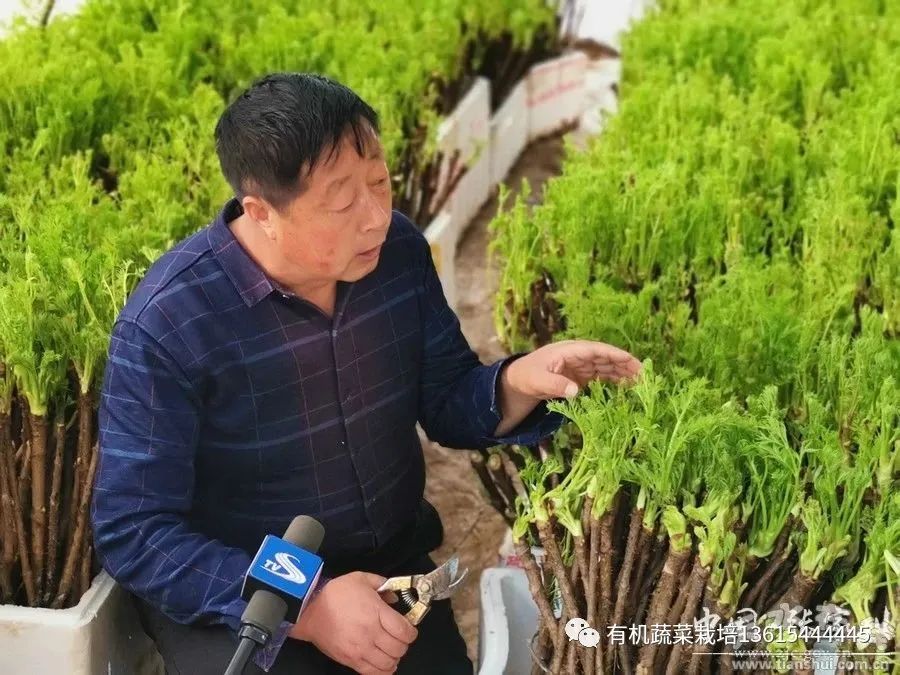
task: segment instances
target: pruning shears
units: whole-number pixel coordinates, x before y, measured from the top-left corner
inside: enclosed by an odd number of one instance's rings
[[[395,591],[399,597],[399,611],[414,625],[418,625],[428,612],[433,601],[449,598],[456,590],[469,569],[458,570],[459,561],[457,556],[453,556],[434,570],[425,574],[419,574],[388,578],[377,591]]]

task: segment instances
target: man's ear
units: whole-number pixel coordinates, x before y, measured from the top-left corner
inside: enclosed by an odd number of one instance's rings
[[[260,227],[269,239],[274,240],[276,236],[273,217],[274,209],[264,200],[255,196],[245,196],[241,201],[242,206],[245,214]]]

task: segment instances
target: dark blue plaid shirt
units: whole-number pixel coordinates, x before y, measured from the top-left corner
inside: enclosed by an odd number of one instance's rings
[[[239,596],[243,576],[265,534],[281,535],[294,516],[307,513],[325,525],[322,557],[348,559],[374,551],[409,524],[423,497],[425,469],[416,423],[436,442],[455,448],[482,448],[501,443],[533,443],[557,428],[562,420],[541,405],[506,439],[491,436],[501,419],[496,395],[501,362],[483,366],[462,335],[457,317],[447,305],[425,238],[409,220],[395,211],[377,269],[355,284],[339,283],[333,319],[303,300],[280,289],[246,253],[226,224],[240,213],[240,204],[231,199],[213,223],[173,248],[154,264],[121,313],[113,330],[100,405],[100,457],[91,512],[96,551],[105,568],[119,583],[179,623],[225,623],[235,628],[245,605]]]

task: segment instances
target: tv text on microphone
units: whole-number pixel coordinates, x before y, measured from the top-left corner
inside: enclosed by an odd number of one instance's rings
[[[241,618],[240,641],[234,656],[226,671],[226,675],[239,675],[255,649],[266,644],[282,621],[297,622],[319,580],[323,567],[323,561],[316,553],[324,536],[324,528],[314,518],[299,515],[292,522],[283,538],[267,535],[250,565],[244,579],[241,595],[248,604]]]
[[[295,623],[318,580],[323,564],[322,559],[313,553],[278,537],[267,535],[252,562],[245,577],[241,597],[249,601],[255,591],[262,589],[272,591],[280,595],[287,605],[286,620]]]

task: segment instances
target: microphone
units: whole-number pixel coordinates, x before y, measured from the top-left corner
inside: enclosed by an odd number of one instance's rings
[[[283,620],[296,623],[318,581],[323,568],[323,561],[316,553],[324,537],[324,527],[308,515],[294,517],[283,538],[267,535],[250,565],[244,579],[241,596],[248,604],[241,617],[240,642],[224,675],[240,675],[255,649],[266,644]]]

